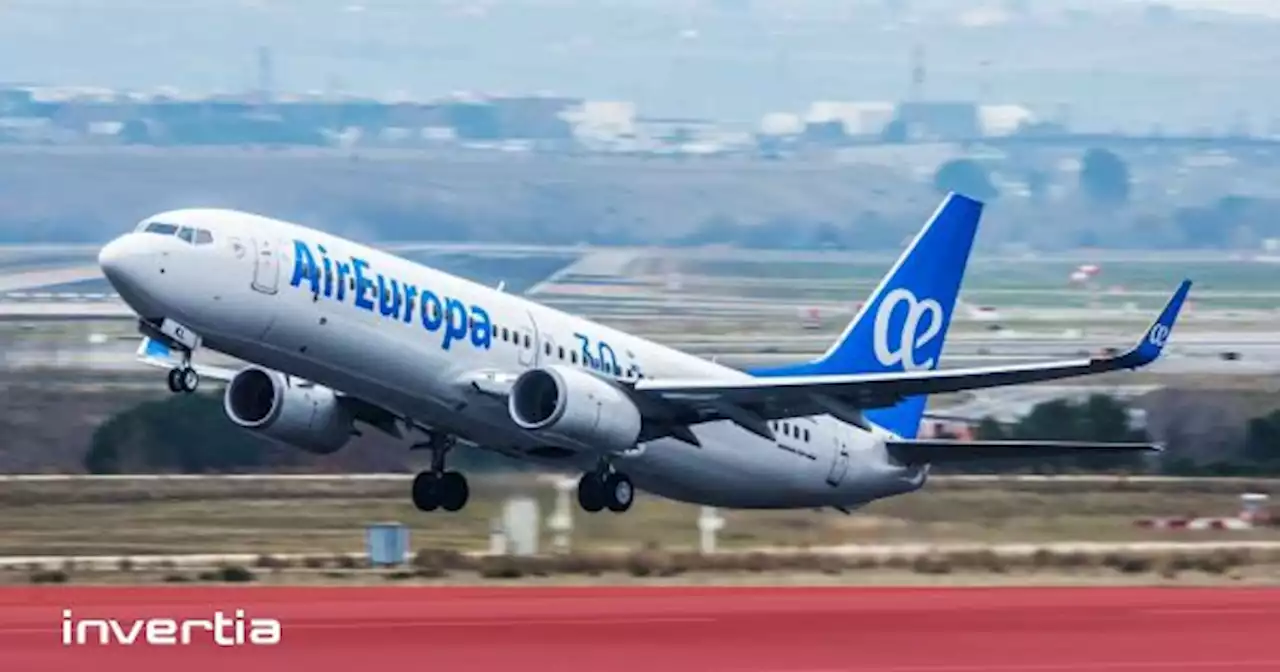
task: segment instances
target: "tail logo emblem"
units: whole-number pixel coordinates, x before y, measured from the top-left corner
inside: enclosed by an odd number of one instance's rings
[[[1164,347],[1170,334],[1170,328],[1163,324],[1155,324],[1152,328],[1148,337],[1148,342],[1157,347]]]
[[[915,361],[915,351],[938,336],[942,328],[943,310],[938,301],[931,299],[919,300],[909,289],[899,288],[888,293],[884,298],[876,315],[874,337],[874,349],[877,360],[887,368],[899,363],[905,371],[931,368],[936,361],[931,357],[923,362]],[[907,303],[907,313],[896,345],[892,350],[889,342],[890,324],[894,311],[900,303]],[[928,315],[926,331],[920,332],[921,322]]]

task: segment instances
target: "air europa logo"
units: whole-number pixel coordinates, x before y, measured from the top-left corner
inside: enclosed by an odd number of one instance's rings
[[[904,370],[914,370],[932,367],[936,360],[931,357],[923,362],[915,362],[915,351],[937,337],[941,331],[944,313],[939,303],[933,299],[919,300],[909,289],[899,288],[889,292],[882,300],[875,319],[874,330],[874,350],[877,360],[886,367],[901,363]],[[897,343],[891,346],[889,342],[891,321],[895,310],[900,303],[905,303],[907,311],[900,332],[896,334]],[[924,332],[920,333],[921,323],[927,314],[928,320]]]
[[[368,261],[352,256],[349,262],[330,259],[324,246],[316,245],[322,263],[317,263],[309,245],[301,240],[294,240],[294,269],[290,283],[291,287],[299,287],[305,282],[314,297],[346,302],[348,298],[356,308],[368,311],[388,319],[410,324],[416,321],[428,332],[442,334],[441,349],[449,350],[455,342],[469,342],[473,347],[488,349],[492,343],[492,326],[488,311],[477,305],[466,305],[461,301],[383,274],[372,272]]]
[[[1169,327],[1163,324],[1156,324],[1151,329],[1147,340],[1153,345],[1158,347],[1162,347],[1166,344],[1171,331]]]

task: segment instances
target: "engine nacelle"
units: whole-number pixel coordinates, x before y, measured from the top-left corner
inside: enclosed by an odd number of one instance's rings
[[[332,390],[321,386],[309,384],[300,385],[279,372],[250,365],[237,373],[227,385],[224,396],[224,410],[233,423],[265,437],[316,454],[330,454],[342,448],[354,433],[354,417],[340,402]]]
[[[625,391],[609,381],[578,368],[557,365],[528,371],[518,377],[512,387],[509,399],[509,412],[514,422],[524,430],[553,432],[593,450],[604,452],[622,452],[635,448],[641,432],[642,418],[640,410]]]

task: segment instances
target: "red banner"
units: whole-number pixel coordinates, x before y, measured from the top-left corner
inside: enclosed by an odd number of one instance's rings
[[[460,670],[758,671],[855,670],[862,672],[996,672],[1095,669],[1207,670],[1280,669],[1280,651],[1271,643],[1280,626],[1280,591],[1263,589],[1095,589],[627,588],[434,588],[397,586],[370,588],[173,587],[105,588],[48,587],[0,589],[0,669],[27,672],[81,669],[177,672],[283,670]]]

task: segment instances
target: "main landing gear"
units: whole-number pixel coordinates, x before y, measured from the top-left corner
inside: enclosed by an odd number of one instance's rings
[[[614,512],[621,513],[630,509],[634,500],[634,488],[630,478],[624,474],[613,470],[610,466],[604,465],[594,471],[585,473],[579,481],[577,492],[578,502],[583,510],[594,513],[606,508]]]
[[[431,469],[418,474],[413,480],[412,497],[415,507],[422,511],[430,512],[442,507],[446,511],[455,512],[463,509],[469,498],[469,487],[465,476],[457,471],[445,471],[445,456],[457,441],[454,437],[440,433],[432,433],[428,442],[414,445],[411,449],[428,449],[432,451]]]

